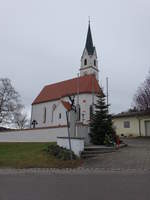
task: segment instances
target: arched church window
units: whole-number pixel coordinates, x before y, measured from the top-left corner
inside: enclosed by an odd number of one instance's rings
[[[87,59],[84,60],[84,65],[87,65]]]
[[[59,119],[61,119],[61,113],[59,113]]]
[[[53,104],[52,109],[52,113],[51,122],[53,122],[54,118],[54,112],[56,108],[56,106],[57,105]]]
[[[94,66],[96,66],[96,60],[94,60]]]
[[[43,119],[43,123],[46,123],[46,106],[44,109]]]
[[[81,117],[81,109],[79,103],[76,107],[77,113],[77,121],[80,121]]]

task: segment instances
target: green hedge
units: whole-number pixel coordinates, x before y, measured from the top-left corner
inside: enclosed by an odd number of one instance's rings
[[[78,158],[74,153],[74,152],[71,152],[70,154],[70,150],[67,149],[59,146],[56,144],[51,144],[45,149],[43,150],[47,152],[47,154],[52,155],[58,159],[63,160],[70,160],[71,156],[70,157],[71,153],[72,153],[72,159],[75,160]]]

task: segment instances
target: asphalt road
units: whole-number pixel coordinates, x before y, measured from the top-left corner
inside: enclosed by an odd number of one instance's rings
[[[77,174],[79,173],[61,174],[44,174],[40,173],[36,174],[18,174],[4,175],[0,175],[0,200],[78,200],[110,200],[108,199],[117,200],[150,200],[150,172],[144,172],[102,172],[98,173],[92,172]]]

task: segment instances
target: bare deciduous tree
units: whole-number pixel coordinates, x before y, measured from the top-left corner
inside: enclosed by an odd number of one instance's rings
[[[22,105],[18,105],[18,107],[14,113],[14,118],[13,122],[16,126],[17,128],[22,129],[27,128],[29,125],[29,120],[26,113],[24,111],[24,107]]]
[[[9,124],[13,122],[14,118],[14,114],[17,109],[19,104],[21,105],[20,102],[20,97],[19,93],[15,90],[11,83],[11,81],[7,78],[1,78],[0,81],[0,124]]]
[[[150,108],[150,71],[149,74],[144,82],[138,89],[135,95],[133,101],[134,99],[134,104],[137,109],[140,110],[149,110]]]

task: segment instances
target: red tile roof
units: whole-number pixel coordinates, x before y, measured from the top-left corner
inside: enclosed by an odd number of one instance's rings
[[[102,91],[96,78],[94,75],[87,75],[77,78],[75,78],[68,80],[60,82],[45,86],[40,93],[33,102],[32,105],[50,101],[57,100],[61,98],[66,96],[73,95],[77,94],[77,88],[79,84],[79,94],[88,93],[92,93],[94,87],[94,93],[102,93]]]

